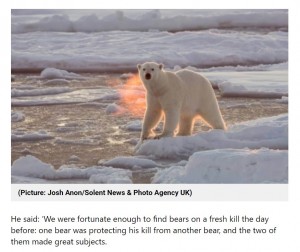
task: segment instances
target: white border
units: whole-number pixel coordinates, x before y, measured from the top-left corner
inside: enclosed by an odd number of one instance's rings
[[[299,131],[300,86],[298,72],[300,56],[299,51],[300,40],[299,35],[300,16],[297,1],[292,0],[280,1],[251,1],[251,3],[236,0],[200,1],[185,0],[185,1],[172,1],[172,8],[198,8],[203,9],[216,8],[220,9],[233,8],[276,8],[289,9],[289,186],[289,198],[287,202],[265,202],[257,201],[245,202],[233,201],[221,202],[193,201],[189,202],[153,201],[144,201],[140,202],[134,201],[87,201],[83,203],[76,201],[45,201],[41,202],[29,201],[11,201],[10,164],[10,104],[10,46],[10,10],[3,2],[1,10],[1,49],[1,79],[0,83],[1,93],[1,142],[0,149],[2,165],[1,202],[2,209],[0,217],[1,225],[1,248],[5,251],[40,251],[41,248],[35,248],[29,247],[11,248],[8,242],[10,238],[10,215],[28,216],[33,215],[70,215],[83,214],[87,215],[122,214],[129,216],[135,214],[147,215],[160,214],[171,214],[179,216],[201,214],[241,214],[266,215],[270,216],[279,229],[278,235],[274,238],[257,236],[257,238],[250,237],[242,238],[235,236],[224,239],[212,238],[190,238],[176,237],[167,239],[155,237],[144,239],[131,239],[115,240],[115,246],[101,250],[110,251],[120,251],[124,250],[137,251],[210,251],[266,251],[279,252],[284,251],[295,252],[299,250],[299,231],[300,221],[299,214],[300,210],[299,203],[300,181],[300,160],[298,146],[300,142]],[[31,0],[13,0],[8,3],[11,8],[71,8],[81,8],[85,9],[94,8],[154,8],[158,9],[170,8],[170,1],[140,1],[141,5],[137,6],[135,1],[117,1],[113,0],[107,1],[93,0],[77,1],[45,0],[41,1]],[[60,251],[82,251],[82,248],[72,248],[65,248]],[[42,248],[45,251],[53,251],[53,248]],[[91,249],[88,251],[99,251],[100,247],[95,250]]]

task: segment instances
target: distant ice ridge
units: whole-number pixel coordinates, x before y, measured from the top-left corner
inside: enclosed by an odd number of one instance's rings
[[[263,147],[271,149],[288,149],[288,117],[287,113],[282,115],[259,119],[229,126],[227,131],[219,130],[213,130],[206,132],[201,132],[193,136],[169,138],[165,138],[158,140],[147,140],[141,145],[137,151],[137,155],[143,155],[171,160],[181,158],[187,158],[197,151],[202,151],[206,150],[231,148],[236,149],[248,148],[253,149],[258,149]]]
[[[189,159],[188,163],[184,166],[173,166],[169,168],[160,170],[154,177],[152,183],[227,183],[287,183],[288,179],[288,150],[272,150],[263,148],[258,150],[240,149],[222,149],[203,151],[194,153]]]
[[[184,68],[186,69],[197,72],[251,72],[266,71],[270,71],[287,70],[288,68],[288,62],[281,62],[283,63],[273,64],[262,64],[250,66],[236,65],[238,66],[220,66],[200,69],[192,66],[188,66]],[[180,65],[176,65],[172,68],[167,68],[168,71],[174,71],[172,72],[178,71],[184,69],[179,66]]]
[[[203,68],[221,66],[227,66],[269,64],[288,62],[288,33],[279,31],[270,32],[266,34],[234,31],[205,30],[203,31],[170,33],[166,32],[143,32],[113,31],[98,33],[52,33],[43,32],[19,34],[12,34],[12,57],[11,66],[13,70],[24,69],[61,68],[74,71],[80,70],[107,71],[136,71],[136,64],[148,61],[155,61],[164,63],[168,68],[177,65],[182,67],[191,66]]]
[[[288,10],[134,10],[118,10],[114,11],[110,10],[92,10],[88,11],[72,10],[56,10],[48,13],[37,10],[31,12],[24,10],[12,10],[12,33],[24,33],[41,31],[50,32],[95,32],[112,31],[116,30],[121,31],[146,31],[150,30],[169,31],[198,30],[216,28],[238,28],[242,27],[265,28],[287,28],[288,24]]]
[[[106,167],[95,166],[86,168],[84,169],[71,167],[71,168],[66,167],[62,167],[57,170],[54,169],[52,165],[45,163],[33,156],[27,155],[16,160],[13,164],[11,169],[12,181],[15,183],[29,182],[34,183],[44,183],[53,181],[58,180],[72,179],[73,180],[85,180],[90,183],[120,183],[124,184],[127,183],[131,183],[132,172],[128,170]]]

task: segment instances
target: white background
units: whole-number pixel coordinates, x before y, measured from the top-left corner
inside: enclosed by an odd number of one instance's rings
[[[263,1],[251,1],[251,5],[243,5],[243,1],[209,1],[205,4],[201,1],[189,1],[185,0],[179,5],[170,5],[170,1],[140,1],[138,5],[127,0],[118,2],[110,0],[106,3],[98,0],[92,1],[60,1],[49,0],[38,1],[14,0],[1,7],[1,80],[0,84],[1,94],[1,161],[2,176],[1,191],[1,251],[39,251],[43,248],[13,248],[9,247],[10,237],[10,215],[24,216],[47,215],[61,216],[92,215],[143,215],[152,216],[156,214],[162,216],[171,214],[176,216],[211,215],[220,216],[230,214],[267,215],[277,227],[277,236],[227,236],[200,238],[185,236],[175,236],[167,237],[153,235],[131,239],[115,236],[112,240],[113,244],[104,248],[87,249],[70,247],[72,251],[125,251],[244,251],[299,251],[299,231],[300,225],[299,210],[299,174],[300,164],[298,145],[300,140],[298,132],[299,128],[299,76],[299,31],[299,9],[296,5],[296,1]],[[10,9],[19,8],[118,8],[211,8],[282,8],[289,9],[289,136],[289,194],[288,201],[279,202],[261,202],[247,201],[209,202],[205,201],[193,202],[157,202],[153,201],[147,202],[128,201],[112,202],[105,201],[91,202],[86,201],[66,202],[57,202],[53,201],[45,202],[17,202],[11,201],[10,169],[11,165],[10,154],[10,61]],[[43,249],[45,251],[53,251],[53,248]],[[60,251],[70,251],[63,247]]]

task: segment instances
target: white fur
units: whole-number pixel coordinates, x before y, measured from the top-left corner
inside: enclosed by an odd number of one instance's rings
[[[226,129],[215,95],[214,91],[210,83],[204,76],[189,70],[181,70],[174,73],[163,70],[163,65],[152,62],[147,62],[138,66],[140,77],[147,91],[147,108],[145,113],[141,137],[142,140],[151,137],[153,133],[152,129],[156,126],[164,114],[165,119],[163,133],[155,138],[173,136],[179,124],[178,135],[189,135],[192,133],[195,117],[199,116],[208,124],[213,128],[218,129]]]

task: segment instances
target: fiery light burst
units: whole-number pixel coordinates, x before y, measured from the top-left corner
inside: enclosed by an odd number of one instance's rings
[[[144,115],[146,109],[145,90],[142,84],[138,75],[139,74],[135,74],[127,79],[123,85],[117,87],[117,91],[119,92],[120,96],[120,105],[126,109],[130,114],[134,116],[141,117]]]

